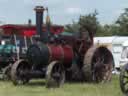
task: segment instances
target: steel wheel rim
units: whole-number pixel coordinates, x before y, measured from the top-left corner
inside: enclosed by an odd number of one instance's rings
[[[128,92],[128,70],[124,67],[126,66],[122,67],[122,69],[120,75],[120,86],[123,93],[127,94]]]
[[[11,78],[12,80],[14,85],[19,85],[27,83],[29,80],[29,78],[25,77],[25,74],[22,74],[26,72],[27,69],[27,71],[30,70],[30,67],[26,61],[20,60],[18,61],[16,61],[13,65],[11,71]]]
[[[86,54],[85,52],[84,62],[83,69],[82,67],[84,79],[87,81],[102,82],[106,82],[111,80],[112,72],[114,66],[114,62],[113,57],[111,53],[106,47],[102,46],[98,47],[96,46],[92,46],[87,52]],[[104,69],[106,70],[101,70]]]
[[[59,87],[64,83],[65,77],[65,72],[62,65],[61,64],[61,63],[55,61],[54,63],[54,61],[50,63],[47,70],[46,74],[46,78],[47,82],[46,83],[46,87]]]

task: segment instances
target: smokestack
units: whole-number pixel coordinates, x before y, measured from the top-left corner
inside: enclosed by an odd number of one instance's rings
[[[32,23],[31,19],[28,19],[28,25],[31,26],[32,24]]]
[[[43,19],[43,15],[44,11],[45,10],[43,6],[36,6],[34,10],[35,10],[36,14],[36,26],[37,36],[38,34],[40,38],[43,39],[44,35],[42,34],[45,32],[42,32]]]

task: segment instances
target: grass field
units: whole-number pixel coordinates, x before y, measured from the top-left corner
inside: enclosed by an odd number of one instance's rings
[[[10,82],[6,82],[0,81],[0,96],[123,96],[122,92],[120,90],[118,76],[113,76],[112,82],[111,82],[104,84],[94,84],[90,83],[92,84],[84,83],[65,83],[61,88],[49,89],[45,88],[45,82],[42,82],[42,80],[35,81],[35,80],[30,82],[29,84],[20,86],[12,86],[14,85]]]

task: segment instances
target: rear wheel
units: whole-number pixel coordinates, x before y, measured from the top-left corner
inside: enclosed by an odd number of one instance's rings
[[[63,65],[57,61],[54,61],[50,63],[47,68],[46,77],[46,87],[49,87],[47,88],[52,87],[58,87],[62,85],[64,83],[65,79],[65,71]]]
[[[109,81],[111,80],[112,72],[114,64],[113,56],[112,55],[110,51],[105,47],[101,46],[101,47],[94,46],[90,48],[85,55],[84,60],[84,64],[82,69],[83,71],[84,79],[88,81],[103,82]]]

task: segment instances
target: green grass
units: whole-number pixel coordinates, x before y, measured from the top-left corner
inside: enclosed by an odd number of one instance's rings
[[[119,84],[118,76],[113,76],[113,78],[111,82],[103,84],[94,84],[90,83],[92,84],[84,83],[65,83],[61,88],[49,89],[45,88],[45,82],[42,82],[42,80],[35,81],[35,80],[26,85],[19,86],[15,86],[10,82],[4,82],[0,81],[0,96],[123,96],[123,95],[120,89]]]

